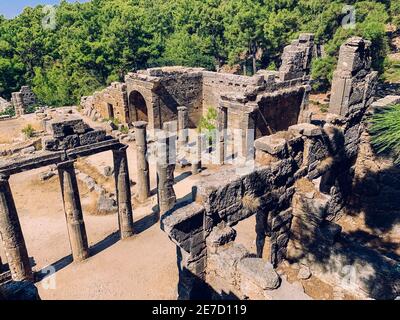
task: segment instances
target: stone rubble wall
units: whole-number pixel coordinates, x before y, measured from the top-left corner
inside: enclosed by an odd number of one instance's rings
[[[377,72],[371,70],[371,58],[370,49],[371,43],[358,37],[352,37],[340,48],[338,64],[337,68],[333,76],[332,88],[329,112],[348,117],[356,117],[365,106],[371,104],[373,98],[371,93],[375,91],[377,75]]]
[[[308,75],[310,71],[311,66],[311,62],[314,52],[314,34],[301,34],[299,38],[295,40],[289,45],[285,47],[282,57],[282,62],[281,66],[279,70],[279,78],[283,81],[295,79],[302,78]]]
[[[115,119],[122,123],[129,123],[129,116],[127,113],[128,105],[128,101],[126,89],[126,85],[118,82],[113,82],[110,86],[99,92],[95,92],[93,96],[87,97],[82,97],[81,102],[81,106],[83,109],[83,113],[94,121],[102,119],[110,119],[111,117],[109,113],[108,106],[109,104],[113,108],[114,118]]]
[[[273,71],[261,70],[252,77],[207,71],[203,68],[171,67],[153,68],[130,73],[125,78],[125,83],[110,87],[90,97],[83,97],[81,103],[86,115],[96,119],[100,117],[107,118],[107,102],[115,106],[118,120],[126,124],[136,121],[131,114],[135,113],[134,106],[129,100],[132,94],[140,94],[146,103],[148,119],[140,119],[149,123],[149,130],[161,129],[164,122],[177,120],[177,107],[182,106],[188,107],[189,119],[189,127],[194,128],[198,126],[201,116],[207,113],[207,109],[211,107],[217,109],[225,99],[228,110],[228,129],[241,129],[246,113],[253,111],[255,105],[267,97],[271,102],[260,107],[276,110],[280,103],[290,97],[292,114],[297,115],[306,108],[308,95],[310,63],[315,47],[312,34],[302,34],[299,38],[286,48],[283,57],[283,63],[280,71]],[[288,123],[292,124],[297,123],[298,118],[294,117]],[[277,121],[282,120],[280,116],[272,118]],[[270,116],[275,112],[268,112]]]
[[[17,117],[18,116],[25,114],[25,111],[28,107],[36,104],[36,97],[29,86],[22,86],[19,92],[14,92],[12,93],[11,104],[14,106]]]
[[[181,251],[181,270],[190,270],[181,278],[184,295],[190,298],[190,290],[194,290],[190,275],[205,281],[215,281],[207,278],[208,274],[227,272],[227,277],[219,276],[219,282],[224,279],[228,286],[241,296],[247,296],[241,291],[240,278],[231,272],[237,269],[236,264],[247,256],[240,254],[241,249],[230,244],[234,239],[230,232],[222,232],[221,239],[229,239],[221,242],[221,255],[209,239],[214,234],[233,226],[252,215],[257,215],[256,233],[258,237],[270,236],[271,247],[269,261],[274,267],[284,260],[316,262],[336,244],[342,230],[340,226],[332,221],[337,217],[346,204],[351,191],[355,163],[359,149],[360,137],[365,128],[365,112],[372,103],[376,82],[376,73],[370,70],[370,57],[367,43],[359,38],[352,38],[342,46],[338,69],[334,75],[344,75],[349,77],[348,87],[341,87],[349,92],[348,98],[340,102],[340,108],[330,107],[337,114],[328,114],[320,127],[309,123],[302,123],[290,126],[288,130],[260,138],[255,141],[255,169],[250,173],[242,175],[236,168],[223,169],[199,182],[193,192],[194,202],[169,213],[162,221],[164,229]],[[225,95],[225,101],[247,104],[251,102],[248,95]],[[226,250],[234,252],[228,256],[239,255],[231,267],[222,267],[230,264],[224,257]],[[298,69],[285,70],[298,77]],[[309,66],[303,54],[303,71]],[[331,106],[335,106],[337,95],[334,91]],[[222,293],[225,286],[217,285]],[[195,228],[193,225],[193,218],[198,222]],[[216,266],[222,262],[220,270]],[[301,58],[297,53],[294,57]],[[260,293],[260,290],[251,291]]]

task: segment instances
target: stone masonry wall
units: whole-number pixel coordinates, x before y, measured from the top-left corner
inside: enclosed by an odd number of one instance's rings
[[[267,236],[271,237],[270,262],[275,266],[285,259],[292,261],[320,262],[321,255],[331,252],[328,248],[336,248],[329,261],[335,254],[340,255],[343,243],[335,245],[341,233],[341,227],[332,221],[345,206],[350,195],[355,163],[359,149],[360,136],[365,127],[364,113],[372,103],[377,73],[370,71],[368,62],[360,62],[364,67],[364,77],[353,83],[358,89],[358,99],[351,99],[344,117],[338,114],[328,114],[321,127],[306,122],[291,126],[288,131],[281,131],[269,136],[265,136],[255,141],[255,154],[256,166],[253,172],[242,175],[236,168],[226,168],[200,181],[193,191],[194,202],[169,213],[161,219],[163,228],[177,245],[181,258],[181,293],[189,299],[203,283],[213,282],[208,271],[224,261],[224,265],[231,263],[233,267],[221,267],[219,280],[230,284],[219,288],[234,288],[235,294],[246,297],[241,280],[238,264],[244,259],[249,258],[244,249],[231,244],[236,236],[229,228],[252,215],[256,215],[257,246],[264,244],[262,239]],[[351,44],[353,54],[357,55],[358,49],[353,49],[357,42],[359,48],[363,48],[365,44],[363,40],[354,38],[343,44],[341,52],[350,58],[343,48]],[[257,292],[267,298],[264,285],[250,292]],[[368,61],[369,54],[361,56],[363,60]],[[273,277],[271,273],[267,272],[264,279]],[[362,283],[357,283],[356,287],[360,288]]]
[[[110,86],[99,92],[95,92],[93,96],[87,97],[83,97],[81,100],[81,105],[84,110],[84,114],[88,116],[95,121],[101,119],[99,118],[108,119],[113,118],[125,124],[129,121],[128,108],[127,94],[126,89],[126,85],[122,83],[114,82]],[[111,114],[109,108],[112,108]]]

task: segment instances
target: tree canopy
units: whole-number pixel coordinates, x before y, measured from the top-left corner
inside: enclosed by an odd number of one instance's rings
[[[245,64],[257,52],[257,65],[263,68],[279,66],[279,58],[283,47],[302,32],[314,32],[318,41],[325,45],[326,57],[314,62],[313,74],[322,88],[329,83],[340,45],[351,35],[360,35],[373,42],[374,67],[381,72],[387,48],[385,24],[389,22],[400,25],[400,6],[398,1],[382,0],[366,1],[318,0],[102,0],[94,0],[85,3],[61,1],[55,11],[54,28],[44,28],[43,23],[49,19],[49,10],[42,6],[27,8],[18,16],[12,19],[0,18],[0,95],[9,98],[11,93],[24,84],[31,85],[41,102],[50,105],[64,105],[76,103],[82,95],[87,95],[113,81],[123,80],[125,74],[133,70],[164,65],[200,66],[212,70],[227,64]],[[342,28],[342,22],[350,14],[342,9],[347,5],[353,5],[355,9],[356,24],[354,28]]]

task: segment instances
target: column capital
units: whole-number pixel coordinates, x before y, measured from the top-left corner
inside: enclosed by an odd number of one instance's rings
[[[189,109],[185,106],[180,106],[176,109],[179,111],[186,111]]]
[[[117,149],[115,149],[111,150],[115,153],[119,154],[120,153],[125,153],[129,146],[127,145],[123,145],[121,146]]]
[[[0,182],[7,182],[9,179],[10,177],[11,176],[4,173],[0,173]]]
[[[135,121],[137,122],[133,122],[132,124],[134,128],[143,129],[147,127],[148,123],[144,121]]]
[[[65,169],[73,167],[75,162],[77,161],[74,159],[70,159],[72,160],[66,160],[68,161],[61,162],[56,165],[57,167],[57,169]]]

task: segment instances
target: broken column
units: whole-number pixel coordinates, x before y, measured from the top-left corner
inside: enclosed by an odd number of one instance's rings
[[[220,165],[223,165],[225,162],[226,150],[226,146],[225,139],[226,141],[227,119],[227,108],[220,106],[218,107],[217,128],[217,160]]]
[[[19,116],[24,115],[25,111],[24,109],[23,96],[21,92],[16,92],[12,93],[12,98],[11,100],[14,107],[16,116]]]
[[[291,44],[285,47],[282,56],[282,62],[281,66],[279,70],[279,76],[281,81],[286,81],[296,79],[301,79],[309,74],[313,54],[315,45],[314,42],[314,34],[304,33],[306,34],[300,34],[299,39],[293,40]]]
[[[334,73],[333,77],[329,112],[343,116],[346,116],[350,113],[357,112],[372,103],[373,95],[377,76],[377,72],[371,71],[370,41],[366,41],[359,37],[352,37],[343,44],[340,49],[337,69]]]
[[[204,134],[199,133],[197,136],[197,140],[196,144],[192,161],[192,174],[195,175],[199,173],[201,171],[202,167],[202,149],[204,137]]]
[[[179,146],[180,148],[185,146],[188,142],[189,137],[187,128],[188,126],[188,111],[187,107],[181,106],[179,107],[178,108],[178,140]]]
[[[137,151],[137,173],[138,195],[138,199],[141,203],[147,200],[150,195],[150,186],[149,169],[149,165],[147,157],[147,130],[146,132],[147,122],[142,121],[134,122],[133,125],[135,129],[135,136]]]
[[[74,160],[70,160],[57,165],[60,181],[63,199],[64,208],[70,242],[71,249],[74,261],[82,261],[89,257],[89,252],[88,243],[85,225],[84,223],[82,209],[79,192],[74,165]]]
[[[118,206],[118,219],[121,239],[124,239],[130,237],[134,234],[133,212],[132,208],[130,182],[128,166],[127,155],[126,151],[129,146],[124,146],[117,150],[113,150],[114,166],[115,181],[116,185],[116,190]]]
[[[11,273],[13,281],[33,280],[33,276],[31,268],[24,238],[9,183],[9,177],[0,174],[0,233],[4,250],[5,252]]]
[[[162,133],[161,131],[157,140],[157,178],[158,200],[160,214],[162,214],[173,208],[176,202],[176,197],[173,186],[174,184],[174,173],[176,162],[176,149],[175,145],[176,137],[175,133],[176,131],[176,122],[164,122]]]

